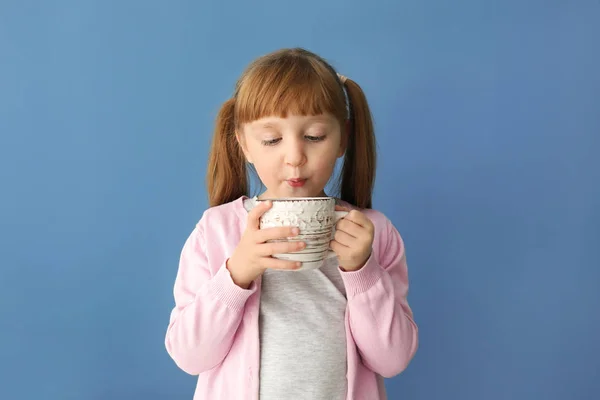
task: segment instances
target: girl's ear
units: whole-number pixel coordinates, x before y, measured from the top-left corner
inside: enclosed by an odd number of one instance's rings
[[[239,146],[241,148],[245,158],[248,163],[252,164],[252,163],[249,152],[248,151],[247,144],[245,138],[243,134],[236,130],[235,136]]]

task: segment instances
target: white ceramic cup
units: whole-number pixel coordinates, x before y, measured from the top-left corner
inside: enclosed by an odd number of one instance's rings
[[[273,241],[305,241],[306,247],[302,250],[291,253],[276,254],[272,257],[284,260],[298,261],[302,263],[300,270],[309,270],[321,267],[326,259],[337,256],[329,247],[329,243],[334,237],[336,223],[348,214],[348,211],[335,211],[336,199],[331,197],[304,197],[298,198],[262,199],[258,201],[272,201],[272,207],[260,217],[260,229],[273,227],[288,226],[297,226],[300,230],[300,234],[294,237],[276,240]]]

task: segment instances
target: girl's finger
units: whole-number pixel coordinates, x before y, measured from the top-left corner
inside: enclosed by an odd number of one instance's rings
[[[304,242],[300,241],[283,241],[281,242],[273,242],[261,244],[259,246],[259,254],[262,256],[270,256],[275,254],[292,253],[304,249],[306,246]]]
[[[340,244],[346,247],[351,247],[352,243],[356,240],[356,238],[343,231],[339,230],[337,230],[334,236],[334,240]]]
[[[351,221],[365,228],[370,229],[373,227],[371,220],[363,213],[356,210],[352,210],[343,218],[344,220]]]
[[[337,241],[335,240],[331,240],[329,244],[330,249],[334,251],[335,254],[339,256],[342,253],[348,248]]]
[[[286,260],[282,260],[271,257],[266,257],[261,259],[261,265],[266,268],[276,270],[293,270],[297,269],[301,267],[301,263],[299,262]]]
[[[261,201],[248,213],[247,224],[247,228],[253,230],[259,230],[260,224],[260,217],[273,206],[271,201]]]
[[[342,231],[356,238],[360,237],[363,234],[364,228],[351,220],[343,218],[336,225],[336,231]]]
[[[299,235],[299,230],[297,227],[287,226],[277,227],[261,229],[256,232],[255,241],[257,243],[263,243],[269,240],[285,239],[293,237]]]

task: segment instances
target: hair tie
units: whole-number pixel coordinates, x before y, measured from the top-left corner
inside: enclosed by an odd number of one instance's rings
[[[342,84],[345,84],[347,80],[347,77],[338,73],[339,74],[337,74]]]

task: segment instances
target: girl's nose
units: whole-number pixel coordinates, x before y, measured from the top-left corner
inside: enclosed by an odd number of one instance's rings
[[[306,159],[305,153],[302,145],[298,143],[294,142],[289,145],[286,149],[285,160],[286,164],[291,166],[296,167],[300,166],[305,163]]]

